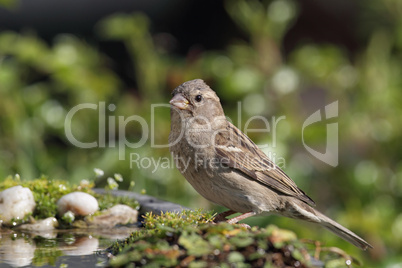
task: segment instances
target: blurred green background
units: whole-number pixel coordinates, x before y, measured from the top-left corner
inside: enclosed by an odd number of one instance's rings
[[[250,132],[249,136],[258,144],[271,144],[265,151],[273,153],[285,171],[317,204],[318,209],[368,240],[375,249],[362,252],[323,229],[277,216],[251,218],[248,223],[264,226],[269,223],[292,229],[302,238],[316,239],[341,248],[363,260],[366,267],[402,267],[402,104],[402,2],[397,0],[348,2],[275,0],[271,1],[255,1],[235,0],[222,3],[207,1],[203,8],[194,4],[195,10],[168,7],[168,14],[147,12],[148,7],[134,8],[124,13],[102,14],[103,18],[94,22],[83,31],[75,33],[51,25],[56,33],[43,33],[31,25],[13,29],[0,19],[0,179],[18,173],[26,181],[43,175],[76,183],[83,179],[94,179],[94,168],[105,170],[105,176],[95,182],[101,187],[106,184],[107,177],[119,172],[125,180],[118,187],[126,189],[135,181],[133,189],[192,208],[223,209],[212,205],[197,194],[173,166],[167,148],[155,146],[166,144],[170,129],[169,107],[160,106],[152,108],[151,104],[167,104],[172,90],[184,81],[196,78],[203,78],[220,96],[225,112],[240,129],[244,130],[248,119],[256,115],[270,119],[285,116],[273,132]],[[325,151],[327,123],[339,123],[339,166],[333,167],[318,160],[306,151],[302,142],[302,123],[313,113],[338,100],[339,110],[338,117],[316,123],[305,129],[304,136],[306,144],[321,152]],[[22,2],[0,1],[3,19],[17,14]],[[70,130],[76,139],[82,142],[106,142],[94,148],[80,148],[71,143],[66,134]],[[70,124],[66,120],[68,113],[79,104],[97,105],[92,109],[82,109],[75,113]],[[253,120],[246,128],[261,129],[265,127],[262,120]],[[137,120],[122,122],[135,114],[145,120],[148,130]],[[144,136],[146,142],[138,148],[127,147],[123,142],[138,143]],[[143,161],[130,164],[130,156]],[[156,167],[152,160],[161,163]]]

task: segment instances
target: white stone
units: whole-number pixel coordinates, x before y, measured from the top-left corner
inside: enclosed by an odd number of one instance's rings
[[[36,221],[35,223],[27,224],[25,224],[18,226],[18,229],[24,230],[35,231],[46,231],[53,230],[58,226],[58,222],[56,218],[52,217],[50,217],[43,220]]]
[[[91,195],[86,193],[80,192],[72,192],[60,198],[57,203],[57,207],[59,215],[63,216],[65,212],[71,211],[75,215],[84,216],[92,214],[98,210],[99,208],[97,200]]]
[[[11,224],[12,219],[22,219],[28,214],[33,212],[36,205],[33,195],[30,189],[19,186],[15,186],[0,192],[0,221],[4,224]]]
[[[86,217],[85,221],[86,221],[89,227],[109,228],[113,227],[117,225],[123,225],[132,224],[137,222],[138,215],[138,211],[126,205],[118,204],[106,210],[102,211],[100,215],[94,216]]]

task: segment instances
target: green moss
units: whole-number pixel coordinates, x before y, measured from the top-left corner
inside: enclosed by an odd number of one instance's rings
[[[119,204],[123,204],[131,207],[134,209],[138,210],[140,207],[140,205],[137,200],[127,196],[115,196],[110,192],[105,193],[107,194],[102,194],[90,193],[93,195],[97,198],[99,205],[99,211],[104,210],[114,206],[114,205]]]
[[[211,212],[206,212],[200,209],[195,211],[185,210],[180,213],[170,212],[162,213],[159,215],[155,215],[151,213],[146,213],[144,217],[145,229],[153,229],[157,227],[161,228],[165,227],[176,228],[184,228],[182,227],[197,225],[212,222],[214,218],[214,214]]]
[[[115,243],[106,250],[114,256],[108,264],[112,267],[241,267],[312,267],[312,255],[317,256],[322,261],[321,266],[344,267],[352,263],[359,265],[357,261],[340,249],[335,248],[315,247],[320,244],[314,241],[312,248],[308,243],[301,242],[293,232],[270,225],[265,228],[253,227],[249,229],[241,225],[233,225],[223,222],[217,224],[213,223],[213,213],[198,211],[184,211],[180,213],[169,212],[156,215],[149,213],[144,217],[144,228],[132,233],[130,237]]]
[[[137,231],[126,239],[115,243],[108,249],[115,257],[111,259],[110,265],[114,267],[122,267],[131,265],[138,266],[148,265],[149,267],[160,266],[208,267],[225,264],[238,267],[248,267],[263,266],[268,263],[279,267],[285,265],[303,267],[309,266],[309,256],[304,245],[297,240],[296,235],[286,230],[282,230],[274,226],[266,228],[259,228],[255,227],[248,229],[240,225],[232,225],[225,222],[217,224],[212,223],[213,217],[211,213],[202,213],[202,211],[185,211],[181,213],[167,213],[159,215],[147,214],[145,218],[145,228]]]

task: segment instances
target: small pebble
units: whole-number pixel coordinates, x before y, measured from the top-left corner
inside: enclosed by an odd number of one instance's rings
[[[22,219],[28,214],[33,212],[36,205],[33,195],[30,189],[19,186],[15,186],[0,192],[0,223],[7,225],[11,224],[12,219]]]
[[[88,217],[85,220],[89,227],[93,227],[106,228],[113,227],[117,225],[123,225],[132,224],[137,222],[138,215],[138,211],[126,205],[118,204],[104,211],[102,211],[100,215]]]
[[[24,224],[19,226],[18,229],[24,230],[35,231],[44,231],[53,230],[58,226],[58,222],[56,218],[52,217],[50,217],[43,220],[40,220],[34,223],[28,224]]]
[[[57,203],[57,207],[59,215],[64,215],[67,211],[71,211],[74,215],[79,216],[84,216],[92,214],[98,210],[99,208],[97,200],[91,195],[86,193],[80,192],[72,192],[60,198]]]

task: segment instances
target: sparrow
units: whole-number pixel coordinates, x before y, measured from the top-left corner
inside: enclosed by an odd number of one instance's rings
[[[299,188],[292,179],[288,176],[263,153],[253,141],[230,122],[226,118],[217,94],[200,78],[183,83],[174,90],[170,101],[171,129],[169,137],[169,146],[177,168],[196,191],[208,200],[229,209],[217,216],[218,221],[225,220],[227,216],[236,213],[242,214],[226,221],[233,224],[244,219],[256,215],[278,214],[290,218],[299,219],[321,225],[345,240],[362,249],[373,248],[370,244],[354,233],[313,208],[315,202]]]

